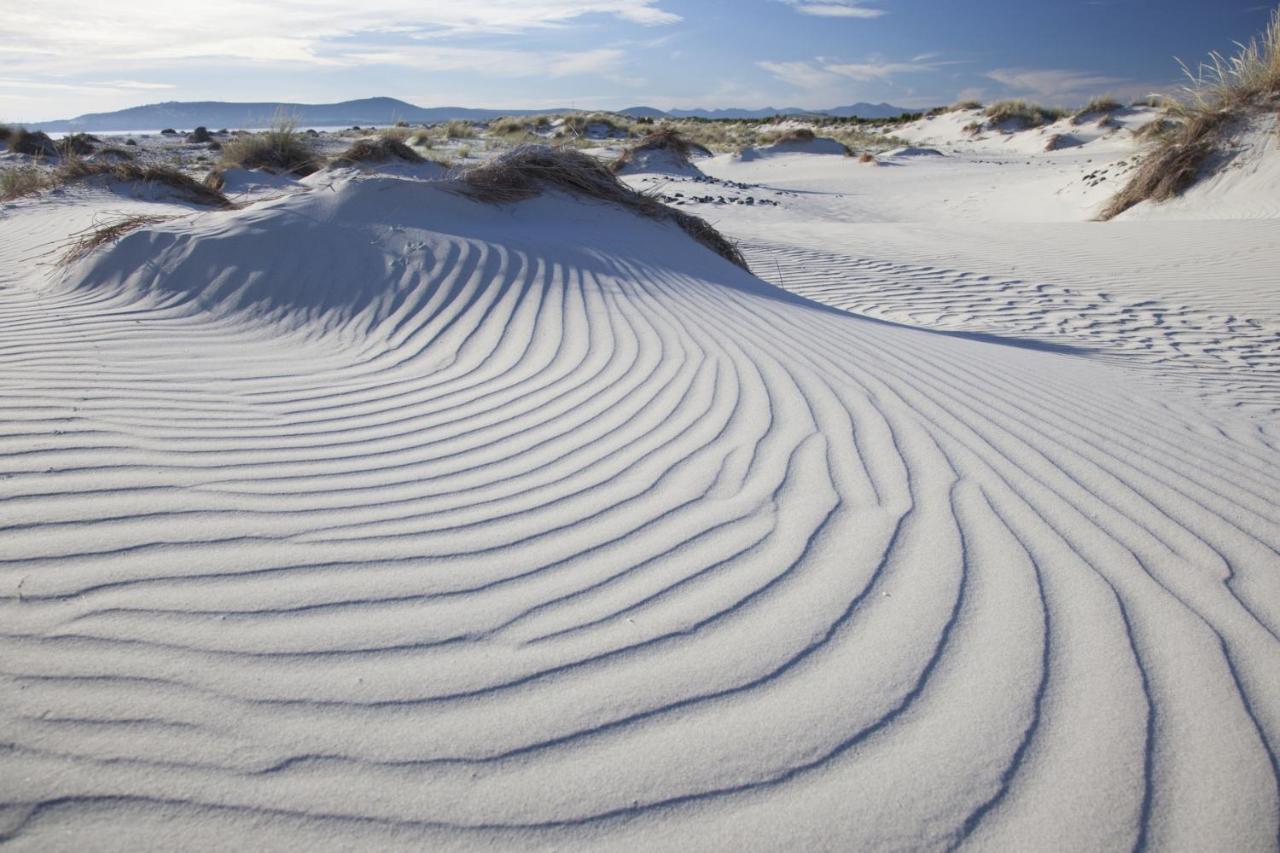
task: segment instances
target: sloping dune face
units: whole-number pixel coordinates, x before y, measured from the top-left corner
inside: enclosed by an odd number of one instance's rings
[[[0,290],[0,620],[1,836],[20,846],[436,847],[852,849],[1265,849],[1278,840],[1276,743],[1280,742],[1280,570],[1276,451],[1257,432],[1216,429],[1192,406],[1144,395],[1120,368],[1077,351],[904,328],[822,307],[763,284],[666,225],[554,195],[506,208],[479,205],[424,183],[369,176],[250,207],[152,225],[79,263],[53,285],[14,276]],[[7,220],[5,270],[45,235]]]

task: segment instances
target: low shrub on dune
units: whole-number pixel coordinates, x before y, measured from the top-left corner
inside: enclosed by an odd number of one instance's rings
[[[1183,90],[1186,97],[1170,114],[1181,118],[1180,124],[1152,129],[1148,134],[1152,146],[1126,186],[1111,199],[1098,218],[1108,220],[1144,201],[1164,201],[1179,195],[1195,183],[1207,162],[1222,147],[1224,131],[1234,123],[1253,114],[1275,109],[1280,101],[1280,12],[1280,7],[1272,12],[1268,25],[1260,37],[1239,45],[1237,53],[1228,58],[1214,52],[1195,72],[1182,65],[1191,83]]]
[[[984,109],[984,105],[980,102],[975,100],[961,100],[944,109],[945,112],[952,112],[976,110]]]
[[[221,168],[263,169],[267,171],[305,176],[318,170],[321,164],[319,158],[305,135],[297,131],[296,120],[284,117],[277,117],[269,129],[261,133],[236,136],[222,146],[220,164]]]
[[[539,145],[522,145],[463,174],[460,180],[462,193],[478,201],[493,203],[511,203],[533,198],[548,190],[555,190],[575,196],[613,204],[649,218],[673,222],[697,241],[737,266],[749,269],[738,248],[703,219],[669,207],[623,184],[609,168],[597,159],[576,150]]]

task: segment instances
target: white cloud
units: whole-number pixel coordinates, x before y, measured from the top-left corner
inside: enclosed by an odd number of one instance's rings
[[[342,0],[261,3],[254,0],[138,0],[117,4],[88,4],[80,0],[43,0],[7,7],[0,35],[0,55],[7,56],[11,70],[47,73],[99,72],[108,68],[172,65],[193,59],[227,59],[247,62],[324,65],[343,64],[338,55],[349,40],[396,34],[399,38],[492,33],[510,34],[564,26],[586,15],[598,14],[648,26],[676,23],[680,16],[660,8],[663,0],[370,0],[359,3]]]
[[[172,84],[121,80],[117,80],[88,83],[70,83],[20,78],[0,78],[0,89],[15,89],[25,92],[33,90],[42,90],[79,93],[84,94],[122,94],[130,91],[147,90],[161,90],[174,88]]]
[[[827,0],[827,2],[811,2],[811,0],[781,0],[803,14],[824,17],[839,17],[865,19],[877,18],[885,14],[885,10],[863,5],[862,0]]]
[[[1133,83],[1123,79],[1099,74],[1057,69],[1015,69],[996,69],[986,72],[984,76],[1007,87],[1018,94],[1024,94],[1047,100],[1086,97],[1118,89],[1134,89]]]
[[[936,54],[906,62],[874,59],[863,62],[842,62],[819,57],[814,60],[779,62],[761,61],[756,64],[784,82],[801,89],[814,90],[832,87],[851,80],[859,82],[890,82],[896,75],[920,73],[934,70],[944,63],[933,61]]]

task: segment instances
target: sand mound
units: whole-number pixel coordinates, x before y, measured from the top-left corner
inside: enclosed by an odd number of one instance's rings
[[[918,158],[941,157],[945,156],[942,152],[934,148],[910,146],[904,146],[888,150],[879,156],[886,158]]]
[[[650,134],[622,154],[611,165],[611,169],[618,174],[655,173],[697,177],[703,174],[692,161],[692,157],[708,157],[713,154],[710,150],[685,138],[673,129],[665,128]]]
[[[852,156],[848,147],[834,139],[816,136],[812,130],[802,128],[785,134],[769,145],[761,147],[745,149],[738,154],[738,158],[747,161],[770,156],[786,154],[810,154]]]

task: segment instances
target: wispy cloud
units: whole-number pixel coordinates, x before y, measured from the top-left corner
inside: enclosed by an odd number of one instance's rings
[[[788,5],[792,6],[798,12],[811,16],[868,19],[877,18],[886,14],[885,10],[864,5],[862,0],[827,0],[823,2],[813,2],[813,0],[780,0]]]
[[[324,65],[341,64],[341,52],[351,39],[405,39],[486,34],[511,34],[559,28],[587,15],[607,15],[626,22],[650,26],[678,23],[680,16],[663,8],[663,0],[378,0],[355,3],[344,0],[312,0],[306,3],[259,3],[254,0],[137,0],[121,4],[86,4],[79,0],[43,0],[6,9],[4,26],[0,30],[0,53],[10,58],[19,71],[62,73],[217,59],[259,64],[268,63]]]
[[[1047,100],[1068,100],[1122,88],[1134,88],[1134,84],[1122,78],[1100,74],[1069,70],[1046,69],[1007,68],[988,71],[984,76],[1021,95],[1028,95]]]
[[[935,70],[945,63],[938,60],[936,54],[918,56],[909,61],[892,61],[875,58],[861,62],[846,62],[819,57],[813,60],[775,62],[771,61],[759,61],[757,65],[778,79],[800,89],[815,90],[834,87],[851,80],[858,82],[890,82],[896,75],[921,73]]]

